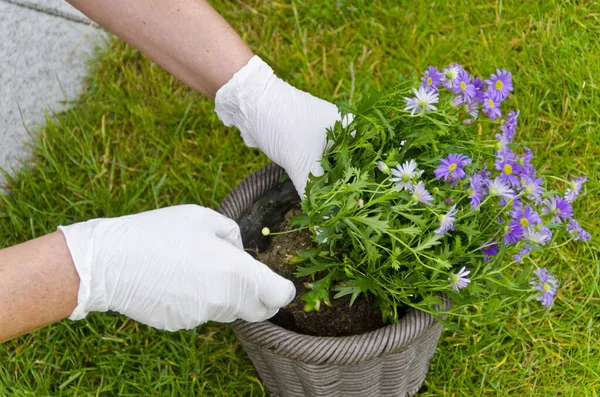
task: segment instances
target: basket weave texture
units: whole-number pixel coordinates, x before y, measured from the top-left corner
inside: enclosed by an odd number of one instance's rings
[[[300,334],[285,329],[269,322],[251,323],[239,319],[232,324],[232,328],[272,396],[277,397],[370,397],[413,396],[423,384],[442,331],[442,325],[429,314],[411,309],[399,322],[365,334],[343,337],[319,337]],[[275,164],[268,164],[240,183],[223,202],[218,211],[237,222],[249,211],[254,202],[276,186],[284,171]]]

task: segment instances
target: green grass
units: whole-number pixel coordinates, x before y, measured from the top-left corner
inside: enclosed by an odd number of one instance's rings
[[[498,67],[512,70],[516,87],[513,104],[521,110],[518,138],[533,149],[541,169],[555,175],[589,176],[584,195],[576,204],[576,215],[594,236],[600,235],[598,188],[600,145],[600,3],[593,1],[455,1],[451,2],[382,0],[376,1],[319,0],[266,2],[247,1],[213,3],[257,53],[290,83],[333,102],[355,98],[369,86],[382,87],[393,85],[398,75],[422,71],[428,66],[459,62],[477,74],[488,75]],[[69,111],[48,120],[31,149],[38,160],[9,179],[10,193],[0,197],[0,241],[5,247],[53,231],[56,226],[100,216],[115,216],[181,203],[196,203],[214,208],[234,185],[269,160],[256,151],[245,148],[237,132],[223,127],[213,113],[213,103],[190,91],[128,46],[116,40],[91,65],[89,87]],[[227,326],[210,324],[191,331],[172,333],[157,331],[117,315],[95,314],[80,322],[64,321],[0,346],[0,395],[5,396],[142,396],[261,396],[266,394],[252,366]],[[544,258],[540,265],[558,263],[556,274],[563,283],[555,308],[549,313],[535,305],[523,305],[482,321],[461,322],[461,332],[444,332],[422,396],[595,396],[600,394],[600,274],[598,237],[589,244],[570,244]]]

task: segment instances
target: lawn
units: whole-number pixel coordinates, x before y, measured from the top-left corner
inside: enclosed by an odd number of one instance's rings
[[[539,169],[555,175],[588,176],[589,180],[575,208],[582,225],[595,236],[589,244],[569,244],[543,258],[540,265],[559,262],[556,275],[562,282],[555,307],[549,312],[536,304],[524,304],[481,321],[462,322],[460,331],[444,333],[421,396],[596,396],[600,394],[600,293],[598,176],[600,169],[600,4],[596,1],[458,1],[338,0],[214,1],[213,4],[262,58],[290,83],[332,102],[357,99],[367,88],[394,85],[399,75],[456,62],[485,77],[500,67],[513,71],[515,88],[512,105],[521,110],[517,138],[533,149]],[[9,193],[0,197],[0,241],[4,247],[54,231],[57,226],[96,217],[117,216],[181,203],[195,203],[214,208],[240,180],[269,161],[257,151],[245,147],[237,131],[223,128],[213,111],[213,103],[187,88],[130,47],[115,39],[91,62],[88,88],[67,112],[50,117],[30,149],[37,159],[9,178]],[[164,333],[114,314],[94,314],[79,322],[65,321],[0,345],[0,395],[5,396],[260,396],[267,395],[250,362],[226,325],[209,324],[192,331]]]

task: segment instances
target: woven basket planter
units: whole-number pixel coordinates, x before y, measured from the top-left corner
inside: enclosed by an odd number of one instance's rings
[[[442,325],[428,314],[411,309],[399,322],[365,334],[343,337],[319,337],[300,334],[282,328],[269,322],[251,323],[239,320],[231,324],[234,331],[272,396],[289,397],[338,397],[413,396],[423,384],[442,331]],[[223,202],[219,210],[223,214],[238,222],[243,215],[248,213],[253,203],[275,187],[284,171],[276,164],[269,164],[250,176],[237,186]]]

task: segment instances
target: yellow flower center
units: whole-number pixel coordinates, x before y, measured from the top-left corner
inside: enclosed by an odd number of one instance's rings
[[[462,91],[466,90],[467,87],[465,82],[463,80],[460,84],[460,87]]]
[[[504,173],[507,175],[511,175],[513,171],[512,165],[506,164],[503,168]]]
[[[455,163],[451,163],[453,164],[450,164],[448,168],[450,171],[454,171],[457,167],[457,164]]]
[[[543,284],[543,287],[544,291],[548,292],[550,291],[550,287],[549,282],[548,284],[547,282]]]
[[[498,80],[496,81],[494,86],[496,90],[502,90],[504,85],[503,86],[503,82],[500,80]]]
[[[488,99],[488,103],[490,108],[493,109],[495,107],[494,103],[492,99]]]
[[[520,223],[524,228],[528,226],[529,224],[529,222],[527,218],[524,217],[520,219]]]
[[[430,85],[428,86],[432,85],[432,78],[430,77],[428,77],[427,81],[427,85]]]

